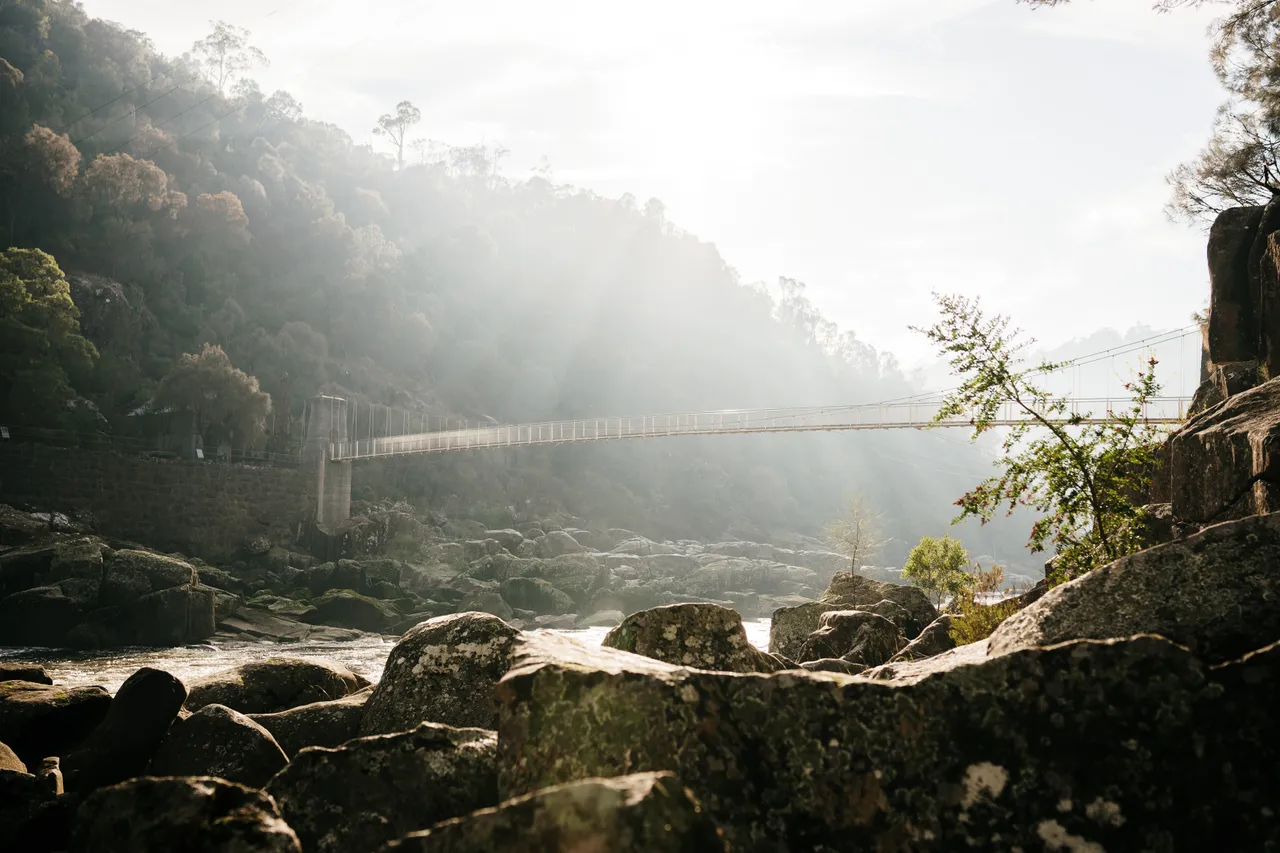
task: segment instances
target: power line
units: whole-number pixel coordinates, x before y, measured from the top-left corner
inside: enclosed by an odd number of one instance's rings
[[[112,98],[57,129],[54,133],[60,133],[82,120],[92,115],[101,109],[149,85],[161,77],[186,64],[187,60],[180,60],[176,66],[159,72],[149,80]]]
[[[243,108],[243,103],[215,118],[211,121],[182,136],[139,156],[137,159],[146,159],[151,157],[160,151],[173,146],[201,131],[221,121]]]
[[[151,125],[145,130],[105,153],[112,154],[121,150],[146,135],[151,130],[160,128],[179,117],[219,96],[219,93],[215,91],[200,101],[182,110],[160,123]]]
[[[73,145],[78,146],[99,133],[136,114],[142,109],[153,104],[176,91],[199,77],[198,73],[149,101],[135,107],[130,111],[103,125],[96,130],[77,140],[73,141]]]

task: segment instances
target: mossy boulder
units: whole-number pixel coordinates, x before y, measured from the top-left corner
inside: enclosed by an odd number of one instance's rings
[[[359,727],[364,707],[373,689],[368,687],[340,699],[312,703],[269,714],[252,714],[248,717],[269,731],[290,759],[304,748],[310,746],[335,747],[359,736]]]
[[[1280,831],[1274,773],[1280,750],[1272,716],[1280,697],[1280,644],[1213,670],[1184,648],[1157,637],[1071,642],[933,670],[930,676],[882,682],[826,673],[732,674],[685,669],[608,649],[591,649],[564,637],[542,636],[521,641],[516,665],[498,686],[500,792],[508,798],[572,780],[668,769],[681,777],[737,847],[764,851],[808,850],[1044,848],[1045,839],[1071,839],[1078,849],[1259,849]]]
[[[602,643],[606,646],[682,666],[733,672],[774,672],[788,667],[789,663],[776,656],[761,652],[749,643],[740,615],[735,611],[714,604],[690,603],[655,608],[630,615],[608,633]]]
[[[384,632],[402,619],[402,614],[393,606],[384,601],[360,594],[350,589],[331,590],[311,601],[312,609],[300,616],[300,620],[309,624],[316,624],[374,632]]]
[[[574,601],[565,593],[557,589],[548,581],[538,578],[517,577],[508,579],[501,583],[500,590],[502,597],[513,609],[526,610],[538,615],[559,615],[572,612],[575,607]]]
[[[443,822],[427,830],[416,832],[383,847],[383,853],[547,853],[553,851],[604,851],[624,853],[728,853],[726,841],[686,788],[671,773],[641,773],[609,779],[591,779],[552,787],[504,802],[500,806]]]
[[[792,659],[799,659],[805,639],[820,627],[822,615],[826,612],[844,610],[863,610],[885,616],[896,624],[908,641],[914,638],[938,616],[937,610],[919,588],[878,581],[850,572],[838,572],[832,578],[830,585],[820,601],[778,608],[773,611],[770,629],[770,651]]]
[[[411,730],[424,721],[463,727],[493,728],[497,717],[493,688],[511,665],[512,649],[521,632],[492,615],[468,612],[428,620],[405,633],[390,653],[381,679],[366,704],[361,724],[361,735],[383,734]]]
[[[248,663],[193,680],[188,684],[189,692],[185,708],[195,711],[209,704],[220,704],[244,713],[271,713],[314,702],[341,698],[366,686],[369,682],[340,664],[293,658],[274,657]]]
[[[341,853],[376,850],[382,843],[432,823],[497,804],[496,739],[492,731],[424,723],[409,732],[356,739],[334,749],[314,747],[304,749],[266,787],[308,853]]]
[[[266,853],[302,853],[296,834],[281,818],[273,799],[261,792],[217,778],[149,778],[143,777],[98,790],[84,800],[75,815],[71,849],[96,853]]]
[[[164,738],[150,764],[148,774],[154,776],[212,776],[253,787],[261,787],[288,763],[289,759],[268,731],[244,715],[227,707],[215,704],[205,706],[185,719],[175,723]]]
[[[104,606],[129,604],[146,594],[170,588],[196,585],[199,581],[197,570],[189,563],[177,558],[134,549],[122,549],[111,553],[105,558],[101,594],[101,601]]]
[[[875,613],[858,610],[840,610],[823,613],[818,627],[806,640],[798,653],[802,661],[837,658],[871,667],[885,663],[907,645],[907,641],[896,625],[888,619]]]
[[[29,767],[37,765],[46,756],[61,755],[84,740],[107,715],[112,697],[102,687],[87,687],[71,688],[37,684],[25,681],[0,681],[0,741],[8,745]]]

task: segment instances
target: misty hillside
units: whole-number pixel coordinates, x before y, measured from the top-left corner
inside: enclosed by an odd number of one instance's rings
[[[71,281],[82,330],[98,352],[82,369],[68,369],[63,399],[22,397],[12,371],[0,398],[5,423],[118,431],[126,414],[148,404],[161,378],[182,354],[216,343],[274,399],[274,447],[286,446],[285,425],[300,418],[304,398],[322,392],[444,417],[516,422],[567,417],[872,402],[916,392],[894,359],[826,321],[805,297],[803,284],[785,279],[773,287],[743,281],[713,245],[667,221],[661,201],[600,197],[585,189],[501,176],[501,151],[481,146],[449,148],[403,168],[331,125],[311,121],[288,93],[263,94],[246,78],[220,92],[191,61],[161,57],[141,34],[88,16],[74,3],[38,1],[0,4],[0,241],[48,251]],[[990,456],[969,447],[964,433],[930,434],[911,431],[692,438],[415,458],[359,470],[356,498],[402,497],[497,524],[516,512],[568,512],[593,524],[635,528],[654,536],[714,538],[814,534],[857,491],[882,510],[894,540],[883,561],[899,563],[920,535],[944,533],[959,495],[989,471]],[[1023,551],[1027,522],[960,530],[971,551],[1028,567],[1042,562]],[[68,399],[92,400],[101,418],[67,407]]]

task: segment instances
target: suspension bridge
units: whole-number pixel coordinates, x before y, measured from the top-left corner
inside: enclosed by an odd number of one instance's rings
[[[911,397],[866,404],[726,410],[613,417],[593,417],[518,424],[498,424],[489,419],[476,425],[419,412],[410,412],[334,396],[310,398],[304,412],[304,462],[316,470],[317,522],[330,525],[350,517],[351,462],[421,454],[677,436],[829,431],[972,428],[974,422],[967,416],[939,418],[944,392],[932,392]],[[1070,397],[1059,407],[1039,411],[1010,400],[1001,404],[990,423],[996,427],[1013,427],[1029,423],[1075,425],[1108,423],[1119,413],[1134,414],[1147,425],[1176,425],[1186,419],[1191,397],[1173,396],[1150,399],[1135,414],[1131,397]],[[1075,368],[1078,377],[1080,367],[1153,342],[1171,342],[1194,333],[1185,328],[1127,345],[1076,359],[1047,372]]]

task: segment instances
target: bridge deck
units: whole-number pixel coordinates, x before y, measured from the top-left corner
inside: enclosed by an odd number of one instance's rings
[[[970,427],[968,420],[933,422],[940,405],[936,400],[858,406],[786,408],[580,419],[515,425],[498,425],[371,438],[331,444],[330,459],[337,461],[500,447],[526,446],[665,436],[886,429],[921,429],[935,427]],[[1092,398],[1072,401],[1071,412],[1085,415],[1084,424],[1107,422],[1107,412],[1128,410],[1131,400]],[[1191,398],[1160,398],[1152,401],[1144,413],[1149,424],[1177,424],[1184,419]],[[999,427],[1025,423],[1030,417],[1008,402],[995,422]]]

